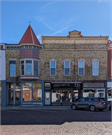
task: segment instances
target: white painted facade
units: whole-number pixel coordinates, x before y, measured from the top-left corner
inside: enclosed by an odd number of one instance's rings
[[[0,42],[0,80],[6,80],[6,59],[5,56],[6,58],[5,53],[5,44],[1,44]]]

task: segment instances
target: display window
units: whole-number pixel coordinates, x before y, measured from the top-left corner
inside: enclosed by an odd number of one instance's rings
[[[41,83],[31,83],[27,82],[29,83],[26,82],[21,84],[23,85],[22,89],[23,101],[42,101],[42,87],[41,89],[42,85]]]
[[[107,93],[107,101],[112,101],[112,88],[108,88]]]
[[[58,103],[56,104],[60,103],[64,104],[65,103],[72,103],[72,90],[52,90],[52,103],[56,103],[54,104]]]

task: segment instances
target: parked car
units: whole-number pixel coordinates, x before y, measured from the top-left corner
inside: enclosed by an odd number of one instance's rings
[[[71,107],[74,111],[75,110],[79,108],[86,109],[90,109],[92,111],[96,111],[94,110],[99,109],[99,111],[104,111],[102,110],[106,109],[106,102],[103,100],[99,98],[93,97],[86,97],[82,98],[77,101],[72,103]]]

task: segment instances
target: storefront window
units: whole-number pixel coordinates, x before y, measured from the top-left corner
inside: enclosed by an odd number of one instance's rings
[[[32,85],[32,83],[23,83],[23,87],[31,87]]]
[[[83,90],[83,97],[98,97],[96,96],[95,95],[95,90],[93,89],[87,89]]]
[[[112,88],[108,88],[107,99],[108,101],[112,101]]]
[[[41,90],[42,84],[40,83],[23,83],[23,90],[22,88],[23,94],[23,101],[41,101],[42,99],[42,88]]]
[[[33,87],[42,87],[41,83],[33,83]]]
[[[22,89],[23,95],[23,101],[31,101],[32,99],[32,89],[29,87],[25,87]]]
[[[33,88],[33,101],[41,101],[42,99],[42,90],[37,88]]]
[[[72,102],[72,91],[68,90],[70,91],[66,90],[53,90],[52,93],[52,103],[67,103]]]
[[[61,95],[60,91],[52,91],[52,100],[53,104],[55,101],[57,103],[62,102],[61,97],[60,93]]]
[[[20,101],[20,97],[21,87],[21,83],[17,83],[16,85],[15,83],[15,99],[16,101]]]

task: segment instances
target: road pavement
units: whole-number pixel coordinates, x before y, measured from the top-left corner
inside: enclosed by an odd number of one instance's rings
[[[92,112],[88,110],[71,110],[70,108],[66,109],[64,108],[60,110],[53,108],[55,109],[36,109],[34,110],[33,108],[29,110],[28,109],[24,110],[16,109],[12,108],[14,109],[2,109],[1,114],[1,135],[111,135],[112,133],[112,129],[111,114],[112,112],[107,109],[101,112],[98,111]]]

